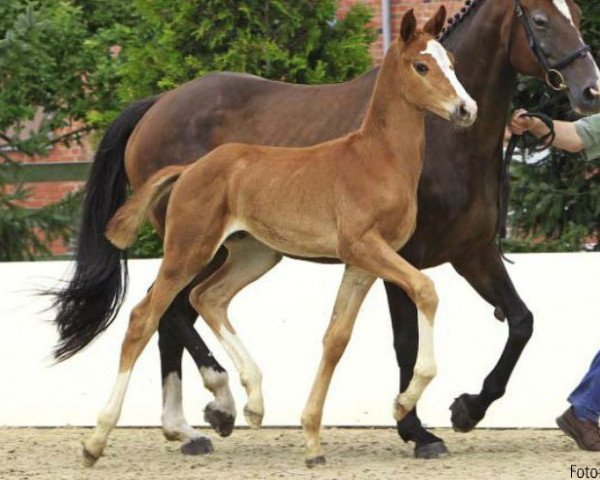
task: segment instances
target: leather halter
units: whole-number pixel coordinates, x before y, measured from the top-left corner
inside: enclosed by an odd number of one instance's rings
[[[553,89],[557,91],[562,91],[568,89],[568,84],[561,71],[578,58],[584,57],[587,53],[591,53],[591,47],[588,45],[583,45],[575,51],[554,64],[551,64],[546,57],[534,33],[531,21],[524,11],[520,0],[514,0],[515,14],[524,28],[528,43],[533,53],[544,70],[546,83]]]

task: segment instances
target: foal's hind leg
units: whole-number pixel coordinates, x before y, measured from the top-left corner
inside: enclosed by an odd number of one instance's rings
[[[192,225],[178,223],[176,217],[173,223],[173,232],[186,227],[187,234],[183,239],[176,241],[168,236],[165,243],[165,255],[156,280],[151,290],[140,304],[134,308],[130,317],[130,323],[122,345],[118,378],[112,395],[108,403],[99,416],[97,426],[90,437],[84,444],[84,464],[91,467],[101,455],[106,445],[109,433],[114,427],[119,418],[127,386],[133,366],[152,335],[157,330],[160,320],[176,296],[212,258],[217,250],[226,227],[225,220],[216,218],[221,222],[198,222]],[[186,221],[183,216],[180,221]]]
[[[258,367],[238,338],[227,317],[228,306],[233,297],[246,286],[262,276],[276,265],[282,259],[280,255],[249,236],[239,237],[246,234],[236,234],[225,243],[229,255],[223,266],[204,282],[195,287],[190,296],[190,300],[198,312],[215,333],[226,349],[240,375],[241,381],[248,395],[248,402],[244,409],[244,414],[249,425],[255,428],[260,427],[264,412],[263,399],[261,387],[262,375]]]
[[[167,309],[177,293],[192,279],[193,275],[184,276],[176,274],[175,271],[165,271],[162,267],[158,278],[151,290],[142,301],[132,311],[130,318],[130,323],[122,345],[118,377],[112,394],[107,404],[98,416],[97,425],[92,434],[84,444],[83,454],[85,466],[92,466],[101,455],[106,445],[111,430],[115,427],[121,412],[122,405],[133,366],[152,335],[157,329],[160,318]]]

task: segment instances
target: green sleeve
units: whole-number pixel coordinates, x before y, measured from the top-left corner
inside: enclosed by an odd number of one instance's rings
[[[588,159],[600,158],[600,114],[594,114],[596,115],[589,116],[575,122],[576,131],[582,141],[585,153]]]

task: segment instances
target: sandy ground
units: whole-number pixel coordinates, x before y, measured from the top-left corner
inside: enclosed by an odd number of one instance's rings
[[[90,470],[82,466],[80,460],[80,444],[89,429],[60,429],[0,428],[0,480],[120,479],[169,479],[235,480],[240,479],[397,479],[463,479],[472,480],[499,479],[560,479],[579,478],[571,475],[571,465],[600,469],[600,454],[579,451],[574,443],[556,430],[478,430],[466,435],[443,429],[434,432],[445,439],[452,455],[444,459],[424,461],[412,458],[412,448],[400,441],[393,429],[357,429],[327,428],[322,433],[328,464],[311,470],[303,464],[303,435],[300,429],[237,430],[227,439],[217,438],[210,432],[215,448],[215,453],[198,457],[182,456],[179,451],[179,444],[165,441],[159,429],[117,429],[112,436],[104,457]]]

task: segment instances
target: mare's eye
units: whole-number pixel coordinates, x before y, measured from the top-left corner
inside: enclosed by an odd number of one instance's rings
[[[540,14],[534,14],[532,18],[534,25],[539,28],[546,28],[548,23],[547,19],[544,15]]]
[[[413,65],[414,70],[420,75],[424,76],[425,75],[429,72],[429,68],[426,63],[419,62],[415,62]]]

